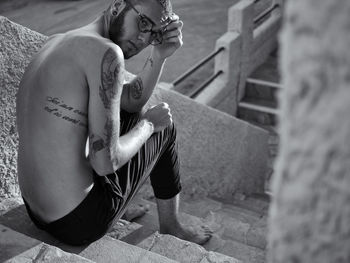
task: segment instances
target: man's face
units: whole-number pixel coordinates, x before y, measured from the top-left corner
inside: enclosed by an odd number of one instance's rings
[[[141,33],[139,28],[140,18],[139,14],[149,19],[153,24],[152,30],[155,31],[159,30],[161,27],[160,21],[162,17],[162,6],[156,1],[146,1],[140,4],[134,6],[135,10],[127,3],[125,8],[121,10],[120,14],[113,19],[111,25],[109,33],[112,41],[116,43],[122,50],[126,59],[127,59],[141,52],[144,48],[148,46],[151,34],[150,32]],[[137,10],[139,13],[138,15]]]

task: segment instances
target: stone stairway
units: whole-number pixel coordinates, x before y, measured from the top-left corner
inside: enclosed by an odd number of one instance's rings
[[[95,262],[175,262],[265,262],[266,209],[262,211],[256,209],[258,202],[263,202],[267,208],[268,202],[255,197],[246,197],[242,195],[232,200],[232,195],[238,193],[251,193],[263,191],[266,170],[267,150],[267,135],[264,131],[226,114],[198,103],[176,93],[159,87],[151,100],[168,102],[173,110],[174,119],[178,126],[179,150],[182,162],[183,183],[184,187],[181,216],[182,221],[205,222],[215,231],[213,238],[203,248],[191,243],[169,236],[157,234],[158,226],[158,218],[155,204],[150,196],[139,201],[150,204],[151,209],[146,215],[132,223],[120,220],[106,236],[86,247],[71,247],[59,242],[46,233],[36,228],[28,217],[21,199],[5,199],[0,202],[0,261],[21,262],[73,262],[87,260]],[[4,85],[0,90],[2,96],[0,114],[1,119],[5,124],[0,137],[4,150],[0,151],[1,189],[2,193],[13,192],[12,188],[18,188],[16,181],[16,134],[14,101],[19,81],[30,58],[46,39],[44,36],[15,24],[5,18],[0,17],[1,46],[0,55],[4,57],[6,67],[0,70]],[[209,194],[213,197],[228,197],[228,200],[216,200],[208,198],[197,199]]]
[[[278,103],[278,91],[282,88],[280,84],[280,75],[278,69],[278,51],[276,50],[271,54],[267,60],[252,73],[246,81],[245,94],[238,106],[238,117],[254,124],[257,124],[263,126],[275,126],[277,121],[277,115],[279,114]]]
[[[267,213],[269,202],[265,195],[247,196],[241,195],[232,200],[216,200],[208,198],[204,198],[197,200],[186,200],[182,201],[180,218],[183,223],[199,224],[203,222],[212,228],[214,235],[203,247],[193,243],[168,235],[158,234],[158,217],[156,205],[153,200],[146,200],[138,197],[136,201],[144,205],[148,204],[150,208],[146,215],[132,222],[121,220],[116,223],[108,234],[99,240],[85,247],[71,247],[59,242],[44,232],[36,228],[27,216],[24,206],[18,201],[6,205],[9,209],[0,216],[0,244],[1,250],[0,261],[13,262],[156,262],[245,262],[256,263],[265,262],[266,235],[267,229]]]
[[[242,100],[238,105],[238,118],[239,118],[268,131],[269,135],[268,141],[269,147],[269,159],[268,161],[269,171],[266,178],[266,184],[265,188],[269,193],[269,181],[273,171],[273,165],[278,153],[279,136],[277,129],[279,111],[278,106],[278,93],[282,88],[280,81],[280,74],[278,68],[278,50],[275,50],[264,63],[253,72],[246,82],[245,95]]]
[[[232,200],[216,200],[209,198],[204,198],[196,200],[184,200],[180,206],[181,213],[180,218],[183,223],[194,224],[206,223],[214,232],[214,234],[210,241],[204,244],[204,248],[210,251],[218,252],[238,259],[244,262],[265,262],[266,237],[267,229],[267,211],[269,202],[264,195],[247,197],[242,195]],[[147,215],[135,221],[143,225],[145,229],[141,231],[145,233],[154,231],[158,229],[158,223],[156,207],[155,203],[144,200],[142,201],[150,205],[150,210]],[[147,239],[141,242],[138,240],[135,241],[126,239],[126,241],[137,245],[143,247],[150,242],[150,238],[144,237]],[[169,256],[167,250],[160,250],[156,245],[150,250],[159,253],[165,256]],[[158,242],[161,244],[166,243],[161,237]]]

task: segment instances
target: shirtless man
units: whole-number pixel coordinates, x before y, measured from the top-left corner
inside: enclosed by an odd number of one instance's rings
[[[205,243],[211,236],[211,231],[206,226],[191,226],[180,223],[178,219],[179,193],[181,189],[176,144],[176,134],[168,104],[164,103],[145,109],[144,108],[156,85],[167,57],[171,56],[182,44],[182,23],[177,15],[172,14],[170,0],[114,0],[109,8],[93,22],[83,27],[65,33],[51,36],[39,52],[34,56],[23,77],[17,98],[17,113],[19,137],[18,169],[19,183],[28,213],[35,224],[67,244],[78,245],[89,243],[103,236],[112,224],[124,214],[132,198],[145,180],[150,176],[158,207],[160,227],[160,232],[172,235],[201,244]],[[124,60],[136,55],[149,44],[153,45],[144,69],[137,77],[124,70]],[[87,139],[89,139],[89,156],[85,154]]]

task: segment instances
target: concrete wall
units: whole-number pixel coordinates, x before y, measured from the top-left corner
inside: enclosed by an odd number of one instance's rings
[[[234,193],[239,192],[251,193],[264,191],[264,181],[267,169],[267,134],[263,131],[237,119],[191,100],[174,92],[159,88],[158,93],[151,99],[155,101],[167,101],[171,106],[178,129],[179,139],[179,148],[183,181],[183,192],[188,196],[205,196],[209,195],[226,198],[231,198]],[[0,135],[1,144],[0,161],[0,199],[18,195],[19,191],[16,176],[17,143],[18,143],[15,120],[15,98],[19,83],[29,59],[36,50],[40,48],[46,37],[15,24],[4,18],[0,17],[0,53],[2,57],[0,75],[1,82],[0,115],[2,127]]]
[[[273,179],[273,203],[270,211],[269,254],[269,262],[316,262],[321,263],[350,262],[350,118],[350,1],[346,0],[333,1],[325,0],[294,0],[287,3],[281,43],[282,82],[285,89],[280,97],[282,113],[280,128],[281,138],[280,156],[277,161],[276,172]]]
[[[41,46],[45,39],[43,35],[9,22],[5,18],[0,16],[0,123],[1,127],[0,134],[0,200],[4,198],[20,194],[17,182],[17,151],[18,139],[15,114],[15,100],[17,89],[23,73],[31,57]]]

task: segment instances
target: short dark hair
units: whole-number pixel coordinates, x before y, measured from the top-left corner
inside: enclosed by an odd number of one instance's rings
[[[169,0],[155,0],[158,1],[160,3],[164,10],[166,12],[170,14],[172,13],[172,8],[171,1]]]
[[[113,1],[110,7],[114,6],[116,4],[120,5],[120,3],[124,1],[128,1],[132,3],[134,5],[146,2],[147,1],[155,1],[159,3],[163,8],[164,12],[167,14],[171,14],[172,12],[172,6],[170,0],[113,0]]]

